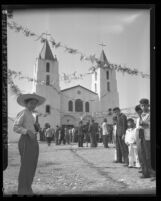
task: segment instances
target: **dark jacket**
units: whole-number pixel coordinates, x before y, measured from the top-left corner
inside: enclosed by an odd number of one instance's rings
[[[127,125],[127,118],[125,114],[121,113],[117,118],[117,127],[116,134],[119,136],[121,136],[125,134],[126,133]]]
[[[84,135],[84,127],[83,126],[79,126],[78,129],[78,135]]]
[[[95,123],[90,124],[89,128],[89,132],[92,134],[96,134],[98,131],[98,127],[97,123],[93,122]]]

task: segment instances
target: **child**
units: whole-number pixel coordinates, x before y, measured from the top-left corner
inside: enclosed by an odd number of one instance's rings
[[[33,194],[32,188],[31,187],[35,173],[37,165],[39,152],[39,145],[36,137],[35,122],[35,116],[33,115],[33,111],[34,111],[36,107],[44,103],[45,102],[45,98],[35,94],[25,94],[18,96],[17,100],[18,104],[26,108],[20,112],[17,116],[13,126],[13,131],[17,133],[21,134],[18,144],[19,151],[21,159],[21,165],[18,178],[18,194],[24,195],[29,194]]]
[[[128,129],[126,131],[125,138],[125,142],[128,146],[129,153],[128,155],[129,159],[129,163],[128,167],[130,168],[133,167],[140,168],[140,164],[139,163],[137,150],[136,143],[136,130],[134,120],[131,118],[130,117],[127,121]],[[134,164],[135,162],[135,166]]]

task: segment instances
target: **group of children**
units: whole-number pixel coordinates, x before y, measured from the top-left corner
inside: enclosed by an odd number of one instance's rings
[[[142,173],[141,179],[142,178],[148,178],[152,176],[155,174],[151,166],[151,154],[150,133],[150,119],[149,100],[147,99],[140,99],[140,104],[135,107],[135,110],[138,116],[138,117],[135,122],[133,118],[131,118],[127,119],[127,128],[125,134],[125,135],[121,136],[128,148],[128,167],[130,168],[135,167],[141,169],[139,172]],[[114,120],[113,133],[115,141],[114,141],[116,145],[117,125],[117,118],[116,116],[112,119]],[[117,150],[115,150],[115,162],[117,159]]]

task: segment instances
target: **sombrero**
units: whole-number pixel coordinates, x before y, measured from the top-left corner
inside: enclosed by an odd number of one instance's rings
[[[25,101],[28,99],[34,99],[38,101],[37,106],[39,106],[44,103],[46,99],[44,97],[40,96],[35,93],[31,93],[33,94],[22,94],[18,96],[17,101],[19,105],[24,106],[26,105]]]

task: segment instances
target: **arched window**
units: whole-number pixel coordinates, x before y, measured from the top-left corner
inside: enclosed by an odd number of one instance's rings
[[[50,105],[46,105],[46,113],[50,113]]]
[[[106,77],[108,81],[109,79],[109,71],[106,71]]]
[[[78,112],[83,112],[83,104],[82,100],[78,99],[75,101],[75,111]]]
[[[48,75],[46,75],[46,85],[50,85],[50,76]]]
[[[50,72],[50,63],[48,61],[46,64],[46,72]]]
[[[110,82],[107,82],[107,91],[110,91]]]
[[[73,111],[73,103],[74,102],[70,101],[68,103],[68,109],[69,111]]]
[[[88,112],[89,112],[89,102],[86,102],[85,105],[85,111]]]

